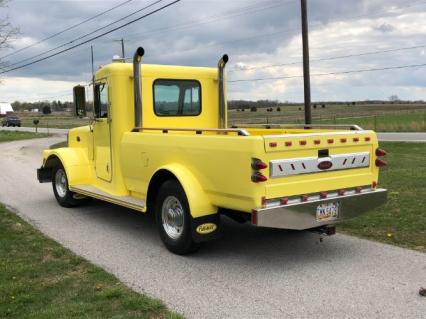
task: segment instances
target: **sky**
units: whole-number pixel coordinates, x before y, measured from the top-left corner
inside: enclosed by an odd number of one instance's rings
[[[115,40],[125,38],[126,56],[132,56],[138,45],[146,48],[143,63],[201,66],[216,66],[219,58],[226,52],[230,58],[227,66],[228,98],[252,100],[265,99],[296,102],[303,102],[302,51],[300,0],[181,0],[180,2],[126,27],[55,57],[14,71],[0,74],[0,101],[71,100],[71,88],[77,84],[87,84],[91,77],[90,45],[94,46],[95,67],[109,63],[114,55],[121,55],[121,43]],[[385,100],[394,95],[405,100],[426,100],[426,66],[351,73],[343,72],[388,68],[426,63],[426,0],[308,0],[309,34],[311,65],[312,101],[368,100]],[[11,23],[20,29],[20,35],[12,42],[13,48],[0,51],[0,62],[18,66],[47,51],[55,52],[72,45],[67,43],[130,14],[156,1],[153,0],[84,0],[74,1],[34,0],[10,0],[6,7],[0,8],[0,18],[8,16]],[[141,16],[174,0],[163,0],[155,5],[105,29],[107,30]],[[48,37],[122,3],[120,7],[59,35],[38,43]],[[72,42],[74,44],[87,40],[92,36]]]

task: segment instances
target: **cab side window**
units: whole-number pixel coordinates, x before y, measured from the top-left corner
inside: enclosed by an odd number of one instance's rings
[[[103,83],[100,83],[95,85],[94,97],[95,115],[96,118],[107,118],[108,116],[108,88],[107,84]]]
[[[157,116],[198,116],[201,112],[201,87],[199,82],[194,80],[180,80],[156,79],[153,84],[154,106],[154,111]]]

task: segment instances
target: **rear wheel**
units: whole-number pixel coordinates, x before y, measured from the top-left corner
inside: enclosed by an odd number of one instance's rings
[[[193,252],[199,248],[199,245],[193,241],[191,229],[191,218],[189,206],[185,193],[181,185],[176,180],[168,180],[160,187],[155,206],[155,212],[157,225],[160,236],[161,239],[168,250],[176,254],[183,255]]]
[[[64,167],[62,165],[58,165],[53,169],[52,180],[53,191],[56,199],[61,206],[66,207],[72,207],[76,206],[80,203],[79,200],[74,198],[75,194],[69,190],[68,180],[66,174]]]

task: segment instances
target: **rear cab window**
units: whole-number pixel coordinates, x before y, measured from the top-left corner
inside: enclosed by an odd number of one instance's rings
[[[154,81],[153,87],[154,111],[157,116],[198,116],[201,112],[201,86],[199,82],[195,80],[180,80],[158,79]]]

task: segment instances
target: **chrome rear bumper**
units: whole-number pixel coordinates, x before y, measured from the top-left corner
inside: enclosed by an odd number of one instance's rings
[[[366,192],[344,195],[337,197],[325,199],[319,199],[305,202],[291,203],[279,206],[262,208],[253,210],[251,220],[253,225],[265,227],[300,230],[314,228],[325,225],[331,225],[343,220],[352,218],[358,216],[367,211],[377,207],[385,203],[387,198],[387,189],[377,189]],[[318,204],[338,203],[339,210],[338,217],[332,220],[318,221],[316,214]]]

